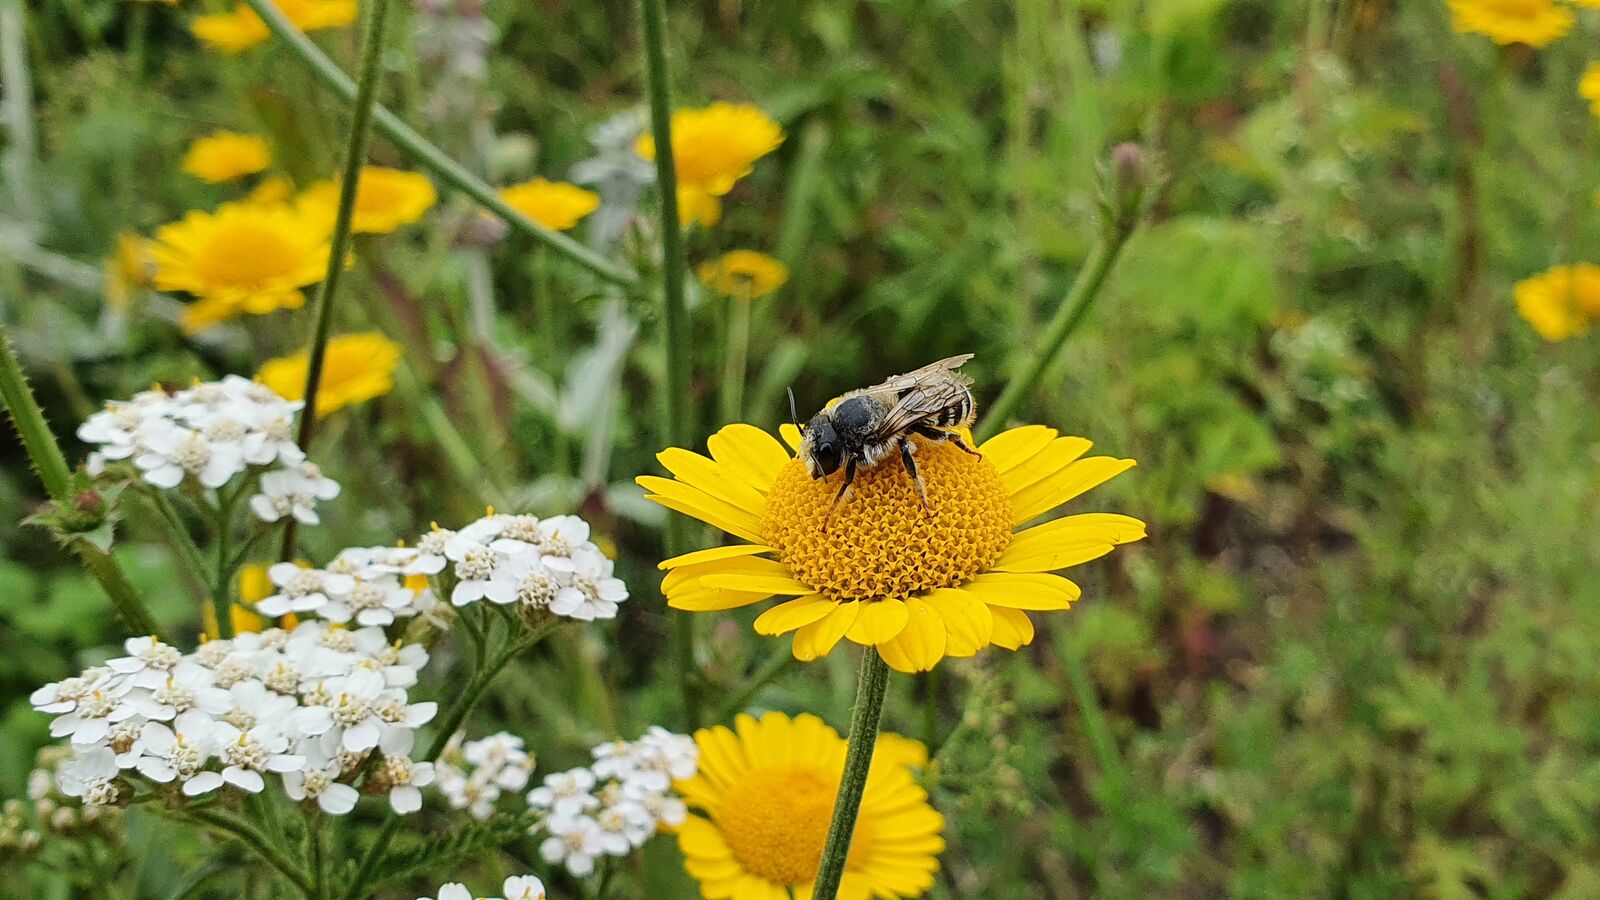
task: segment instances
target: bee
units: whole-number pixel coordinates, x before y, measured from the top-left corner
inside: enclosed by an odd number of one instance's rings
[[[971,379],[954,371],[973,357],[969,353],[944,359],[870,387],[848,392],[801,427],[802,441],[798,455],[813,479],[825,478],[844,466],[844,480],[825,517],[824,532],[836,506],[850,494],[858,469],[874,467],[897,452],[921,499],[925,510],[929,509],[925,486],[917,468],[910,436],[919,435],[931,441],[950,441],[970,454],[981,455],[953,429],[971,426],[977,413],[970,387]],[[791,415],[795,414],[793,395],[790,391]]]

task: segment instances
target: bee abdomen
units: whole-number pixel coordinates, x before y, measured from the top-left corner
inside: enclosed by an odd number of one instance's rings
[[[968,393],[957,402],[941,410],[936,423],[937,427],[958,427],[968,425],[973,417],[973,399]]]

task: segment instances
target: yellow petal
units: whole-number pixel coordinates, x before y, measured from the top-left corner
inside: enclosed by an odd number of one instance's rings
[[[985,458],[1002,474],[1032,456],[1054,439],[1058,432],[1054,429],[1039,425],[1029,425],[1007,430],[989,439],[978,448]]]
[[[1081,596],[1081,589],[1071,581],[1056,575],[1036,573],[982,573],[961,587],[992,607],[1003,607],[1028,610],[1065,610]]]
[[[993,568],[1000,571],[1023,572],[1047,572],[1086,562],[1110,552],[1115,545],[1139,540],[1146,536],[1144,523],[1130,517],[1105,513],[1091,513],[1060,518],[1026,530],[1015,536]]]
[[[1002,474],[1002,483],[1008,494],[1014,496],[1026,488],[1052,475],[1074,462],[1092,447],[1092,442],[1082,437],[1060,437],[1053,440],[1038,452],[1017,466]]]
[[[880,600],[858,601],[862,609],[846,636],[852,641],[862,645],[876,645],[896,637],[907,626],[908,614],[905,602],[894,598],[888,598]]]
[[[889,666],[897,671],[911,673],[931,670],[944,655],[947,641],[946,627],[944,621],[931,605],[918,598],[911,598],[904,602],[908,615],[907,623],[898,635],[892,639],[878,644],[878,651]]]
[[[731,852],[720,833],[712,823],[698,816],[690,815],[679,827],[678,835],[680,846],[686,856],[704,857],[718,859],[731,857]]]
[[[784,602],[765,611],[754,621],[754,628],[757,633],[770,636],[782,635],[819,620],[833,611],[835,602],[820,594],[812,594]]]
[[[688,553],[662,561],[658,567],[664,570],[770,552],[772,548],[758,544],[740,544],[705,549]]]
[[[947,633],[946,655],[954,657],[970,657],[989,644],[993,630],[993,617],[988,606],[975,596],[959,588],[936,590],[924,596],[924,601],[938,613],[944,622]]]
[[[788,444],[791,449],[798,451],[801,443],[801,433],[799,428],[792,424],[785,423],[779,426],[780,434],[784,442]]]
[[[1015,609],[991,606],[990,611],[993,616],[993,630],[991,642],[1006,649],[1017,650],[1021,646],[1030,644],[1034,637],[1034,628],[1026,613]]]
[[[836,608],[825,617],[796,631],[793,643],[793,652],[796,659],[807,662],[826,655],[853,625],[862,604],[858,602],[836,603]]]
[[[651,493],[645,497],[666,507],[698,519],[753,543],[764,543],[760,516],[713,497],[698,489],[674,480],[655,476],[639,476],[635,481]]]
[[[681,482],[700,489],[709,495],[760,517],[765,504],[765,497],[724,466],[709,458],[681,448],[671,447],[657,454],[658,461]]]
[[[734,591],[760,592],[768,595],[805,596],[813,593],[817,590],[790,577],[775,575],[757,575],[731,573],[704,576],[700,581],[706,588]]]
[[[677,567],[668,572],[661,583],[663,591],[670,594],[687,585],[694,584],[704,585],[704,580],[707,576],[722,575],[744,575],[789,578],[791,573],[778,561],[745,554],[725,559],[690,564]]]
[[[1080,460],[1023,490],[1012,498],[1014,525],[1020,525],[1074,498],[1135,465],[1134,460],[1105,457],[1093,457]]]
[[[739,608],[763,601],[771,597],[770,593],[751,592],[732,590],[719,590],[695,586],[690,586],[667,595],[668,607],[690,612],[711,612]]]
[[[752,425],[738,423],[725,426],[707,440],[708,449],[715,460],[741,475],[753,488],[764,493],[770,486],[783,466],[789,461],[790,455],[779,441],[763,430]]]

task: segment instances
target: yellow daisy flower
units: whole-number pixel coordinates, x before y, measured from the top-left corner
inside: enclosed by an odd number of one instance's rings
[[[792,651],[803,662],[824,656],[843,638],[876,648],[890,666],[902,672],[927,671],[945,657],[969,657],[991,644],[1013,650],[1032,641],[1035,629],[1025,611],[1064,610],[1081,595],[1078,585],[1052,572],[1091,560],[1146,535],[1142,521],[1103,513],[1079,514],[1016,530],[1133,466],[1134,460],[1083,456],[1092,443],[1037,425],[1012,429],[985,442],[976,456],[951,444],[914,438],[919,469],[926,483],[927,510],[897,456],[858,473],[851,498],[837,504],[827,531],[822,530],[843,474],[814,481],[799,460],[770,435],[750,425],[734,423],[708,439],[710,457],[671,447],[657,457],[674,478],[640,476],[650,500],[719,528],[749,543],[703,550],[666,560],[662,588],[672,608],[697,612],[735,609],[778,596],[791,598],[765,611],[754,623],[758,633],[774,636],[794,632]],[[780,429],[790,448],[799,448],[800,431],[789,424]]]
[[[680,184],[691,186],[718,197],[726,194],[738,180],[748,174],[757,160],[780,146],[785,137],[781,127],[754,105],[718,102],[703,108],[679,109],[671,117],[672,147],[677,178]],[[644,159],[655,160],[655,141],[647,131],[637,141],[636,150]]]
[[[782,262],[768,255],[748,250],[733,250],[715,260],[704,263],[697,269],[697,276],[706,286],[723,295],[745,300],[751,300],[766,296],[784,285],[789,280],[789,271]]]
[[[241,4],[224,13],[209,14],[196,17],[191,24],[191,32],[200,40],[214,49],[227,53],[240,53],[267,41],[271,35],[265,23],[248,7]],[[358,12],[355,0],[275,0],[277,6],[289,21],[302,31],[307,31],[346,26],[355,21]]]
[[[317,399],[316,415],[320,418],[346,406],[357,404],[386,394],[394,387],[393,374],[401,356],[401,347],[376,331],[335,336],[327,344]],[[288,400],[303,400],[309,362],[308,351],[266,361],[256,375],[257,380]]]
[[[256,135],[227,131],[217,131],[191,142],[180,164],[182,170],[209,183],[220,183],[234,180],[264,171],[271,164],[271,152],[265,140]]]
[[[1447,0],[1452,16],[1452,27],[1456,32],[1483,34],[1502,45],[1520,43],[1535,47],[1543,47],[1564,35],[1574,26],[1575,18],[1570,10],[1549,0]]]
[[[160,290],[188,292],[200,301],[186,308],[182,326],[191,333],[241,313],[261,314],[304,305],[302,288],[323,278],[330,252],[327,230],[308,224],[305,218],[287,206],[235,203],[222,205],[215,213],[191,211],[181,220],[161,227],[153,238],[151,254],[155,267],[154,286]]]
[[[112,254],[105,261],[103,287],[108,306],[114,311],[121,312],[127,309],[136,291],[150,283],[152,268],[148,241],[136,232],[128,231],[118,234]]]
[[[732,730],[722,726],[698,730],[694,736],[699,752],[699,773],[674,785],[693,810],[677,831],[687,871],[700,883],[702,897],[738,900],[809,900],[834,807],[848,743],[818,717],[806,713],[793,718],[771,711],[759,720],[741,714]],[[943,848],[943,817],[933,809],[899,753],[883,753],[886,736],[880,738],[865,788],[839,895],[854,900],[919,897],[933,885]]]
[[[419,220],[437,201],[438,195],[430,179],[424,174],[379,166],[365,166],[359,178],[351,229],[357,233],[389,233]],[[296,204],[307,216],[322,222],[331,231],[337,213],[340,185],[337,179],[329,179],[313,185],[301,194]]]
[[[1600,315],[1600,267],[1587,262],[1568,266],[1558,266],[1517,283],[1514,288],[1514,298],[1520,314],[1545,340],[1558,341],[1587,333],[1591,322]]]
[[[694,223],[708,228],[715,226],[720,221],[722,213],[722,204],[720,198],[711,194],[703,189],[692,185],[679,185],[677,191],[680,226],[686,228]]]
[[[1590,102],[1590,107],[1593,114],[1600,118],[1600,62],[1592,62],[1586,68],[1579,82],[1579,95]]]
[[[540,177],[501,189],[498,194],[509,205],[545,228],[558,231],[568,230],[599,207],[600,199],[598,193],[564,182],[553,182]]]

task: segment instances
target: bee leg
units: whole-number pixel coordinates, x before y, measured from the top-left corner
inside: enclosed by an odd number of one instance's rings
[[[851,490],[856,475],[857,465],[856,459],[852,455],[846,463],[844,481],[829,507],[821,531],[826,534],[833,513],[837,506]]]
[[[916,466],[909,441],[902,439],[899,443],[899,448],[905,469],[911,478],[918,492],[925,511],[931,511],[926,494],[925,485]]]
[[[953,443],[965,452],[977,456],[982,456],[980,452],[969,445],[959,432],[949,431],[931,427],[916,428],[914,432],[932,441],[947,441]]]

